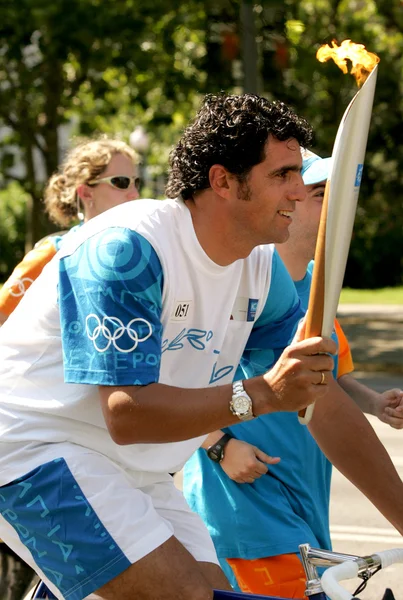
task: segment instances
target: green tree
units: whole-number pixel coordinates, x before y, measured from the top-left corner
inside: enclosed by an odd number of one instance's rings
[[[186,101],[199,77],[191,63],[198,60],[199,42],[195,20],[204,18],[200,11],[188,11],[171,0],[156,0],[152,3],[140,3],[132,0],[21,0],[17,3],[1,0],[0,45],[0,121],[7,129],[4,137],[1,168],[4,182],[15,179],[12,154],[8,150],[12,144],[19,150],[19,158],[24,166],[24,174],[19,183],[32,199],[31,222],[27,232],[29,245],[43,235],[48,224],[44,222],[41,200],[44,182],[56,169],[61,157],[60,128],[67,123],[79,122],[80,133],[88,134],[101,129],[108,130],[104,123],[119,113],[131,114],[135,123],[137,114],[159,124],[170,122],[176,106]],[[190,39],[183,39],[183,30],[191,32]],[[38,160],[43,169],[36,168]],[[131,127],[126,124],[127,135]]]
[[[149,171],[156,177],[164,174],[170,148],[193,113],[203,93],[220,91],[241,92],[249,76],[247,56],[257,56],[258,72],[247,84],[270,98],[279,98],[293,106],[313,124],[316,132],[315,149],[323,156],[330,154],[342,114],[356,90],[352,77],[343,75],[333,62],[321,64],[315,58],[317,47],[335,38],[338,42],[348,38],[364,44],[381,58],[378,81],[356,222],[345,282],[351,286],[375,286],[402,283],[403,217],[399,195],[403,170],[401,77],[403,66],[403,16],[400,0],[264,0],[185,0],[179,3],[168,0],[141,3],[132,0],[22,0],[14,4],[0,0],[2,19],[0,23],[0,126],[7,126],[0,141],[1,169],[4,183],[13,179],[11,147],[17,148],[26,169],[20,183],[32,200],[30,243],[44,234],[40,201],[44,180],[55,170],[62,153],[60,135],[63,125],[74,124],[76,133],[85,135],[103,131],[128,139],[131,131],[140,123],[148,130],[151,142],[147,158]],[[43,164],[42,175],[35,166],[38,159]]]
[[[364,168],[364,174],[345,280],[345,284],[351,287],[376,287],[403,284],[403,213],[400,195],[403,167],[403,147],[400,141],[403,130],[402,76],[403,66],[403,15],[401,2],[397,0],[382,1],[362,0],[353,3],[347,0],[288,0],[284,2],[262,2],[261,11],[257,14],[258,28],[261,33],[262,76],[265,94],[271,97],[278,97],[293,106],[311,122],[316,134],[315,149],[323,156],[330,155],[339,123],[349,102],[357,90],[353,78],[342,73],[332,60],[322,65],[315,58],[318,47],[334,39],[339,43],[346,38],[361,43],[381,57],[378,79]]]
[[[23,257],[25,230],[25,207],[28,199],[26,194],[17,182],[13,182],[4,190],[0,190],[0,280],[4,279],[11,267]]]

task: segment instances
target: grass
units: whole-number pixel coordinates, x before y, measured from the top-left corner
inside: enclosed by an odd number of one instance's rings
[[[363,289],[358,289],[344,288],[341,293],[340,300],[340,304],[348,303],[377,304],[398,304],[403,305],[403,287],[395,287],[391,288],[384,288],[371,290]]]

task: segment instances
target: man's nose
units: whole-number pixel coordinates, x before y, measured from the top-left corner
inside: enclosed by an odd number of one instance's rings
[[[295,173],[295,179],[293,183],[294,184],[291,189],[289,194],[289,198],[295,201],[305,201],[307,194],[307,190],[300,173]]]

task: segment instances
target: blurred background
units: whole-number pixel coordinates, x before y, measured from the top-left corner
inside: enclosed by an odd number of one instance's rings
[[[316,131],[314,150],[322,156],[330,155],[340,119],[357,89],[353,76],[343,74],[332,61],[321,65],[314,57],[319,46],[330,41],[354,40],[380,56],[379,74],[358,208],[344,285],[353,288],[394,288],[403,285],[403,215],[401,193],[403,178],[403,121],[402,117],[403,55],[403,5],[401,0],[275,0],[253,2],[234,0],[41,0],[0,1],[0,284],[29,248],[53,229],[42,213],[43,184],[56,169],[73,138],[105,132],[129,142],[142,157],[143,197],[163,198],[168,154],[205,93],[223,91],[238,93],[246,91],[285,101],[310,121]]]

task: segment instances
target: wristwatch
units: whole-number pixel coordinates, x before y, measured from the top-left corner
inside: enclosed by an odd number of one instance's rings
[[[253,405],[252,400],[249,396],[244,389],[243,382],[241,380],[233,382],[233,393],[232,398],[229,405],[231,412],[241,420],[246,421],[253,419],[255,415],[253,413]]]
[[[226,433],[214,444],[208,447],[207,452],[208,457],[213,461],[218,463],[222,461],[224,457],[224,450],[226,445],[232,438],[231,434]]]

